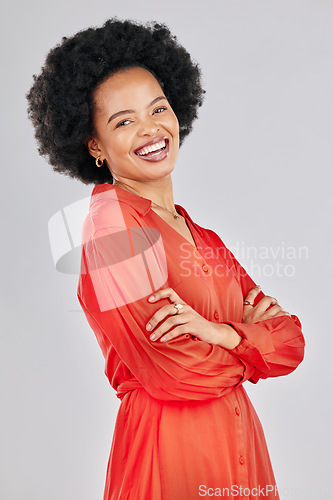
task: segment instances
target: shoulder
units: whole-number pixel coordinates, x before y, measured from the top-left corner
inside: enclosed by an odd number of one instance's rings
[[[207,228],[206,228],[199,226],[205,238],[215,245],[219,245],[225,248],[227,247],[221,238],[214,230]]]
[[[100,184],[95,186],[92,192],[89,208],[89,212],[87,218],[91,225],[93,232],[107,227],[124,228],[130,224],[135,223],[139,225],[141,224],[141,219],[140,214],[136,208],[130,203],[128,199],[120,197],[113,185],[105,184]]]
[[[124,230],[130,227],[143,225],[142,217],[135,208],[125,200],[119,199],[111,185],[103,184],[95,186],[91,195],[88,212],[83,222],[81,237],[83,242],[91,241],[97,234],[109,234],[118,231]]]

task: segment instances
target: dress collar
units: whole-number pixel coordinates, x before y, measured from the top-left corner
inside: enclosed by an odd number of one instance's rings
[[[146,214],[150,209],[152,204],[151,200],[137,195],[115,185],[109,184],[98,184],[94,186],[91,196],[89,207],[89,209],[94,200],[94,196],[96,196],[109,190],[115,190],[118,199],[123,202],[129,205],[142,215],[146,215]],[[202,232],[200,227],[194,223],[189,215],[185,209],[179,204],[175,204],[177,211],[194,225],[202,237]]]
[[[142,215],[145,215],[151,207],[151,200],[141,197],[123,189],[111,184],[98,184],[94,186],[92,193],[89,208],[96,198],[94,197],[99,197],[102,193],[106,193],[108,191],[115,191],[117,198],[121,201],[126,203],[134,208],[138,212]]]

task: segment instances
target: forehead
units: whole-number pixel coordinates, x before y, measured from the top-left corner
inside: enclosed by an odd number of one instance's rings
[[[164,95],[164,93],[155,77],[148,71],[143,68],[137,67],[123,70],[120,70],[113,74],[97,87],[94,93],[94,100],[99,111],[102,112],[107,109],[109,111],[111,107],[117,106],[117,107],[133,105],[134,101],[142,101],[143,106],[147,104],[147,100],[151,100],[159,95]]]

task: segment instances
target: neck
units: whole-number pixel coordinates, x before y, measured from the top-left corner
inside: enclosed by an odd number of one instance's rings
[[[138,195],[151,200],[162,207],[171,211],[175,210],[173,194],[172,180],[170,174],[167,178],[159,179],[155,181],[140,181],[124,178],[114,178],[113,184],[121,187],[128,188]]]

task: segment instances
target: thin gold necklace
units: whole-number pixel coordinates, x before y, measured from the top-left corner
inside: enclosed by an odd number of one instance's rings
[[[159,205],[151,200],[152,203],[167,211],[171,214],[173,215],[174,219],[177,219],[181,217],[177,214],[176,209],[172,212],[166,208]],[[127,185],[121,182],[118,182],[113,184],[114,185],[119,185],[121,184],[126,189],[136,195],[143,198],[143,196],[142,196],[137,193],[136,193],[127,187]]]

